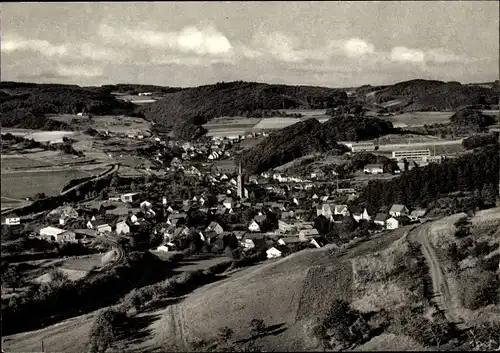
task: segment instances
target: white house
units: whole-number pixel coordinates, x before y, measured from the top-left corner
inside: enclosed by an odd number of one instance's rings
[[[39,234],[42,239],[45,239],[49,241],[64,242],[71,242],[75,241],[75,233],[73,232],[58,228],[49,226],[44,228],[40,229]]]
[[[111,233],[112,231],[112,227],[108,224],[106,223],[98,225],[96,228],[95,228],[98,234],[107,233]]]
[[[213,231],[219,235],[223,233],[224,231],[222,227],[218,222],[212,221],[206,229],[205,232]]]
[[[132,193],[126,193],[121,195],[120,198],[122,202],[130,203],[131,202],[135,201],[136,197],[139,193],[138,192],[134,192]]]
[[[334,214],[336,215],[349,216],[350,214],[349,210],[347,206],[348,205],[335,205],[334,210]]]
[[[116,224],[116,234],[120,235],[121,234],[129,234],[130,232],[130,227],[127,223],[126,221],[121,221]]]
[[[8,225],[20,225],[21,221],[19,217],[7,217],[5,220],[5,224]]]
[[[223,203],[224,207],[226,207],[228,209],[232,209],[233,203],[233,199],[229,197],[225,199]]]
[[[386,228],[389,230],[397,229],[399,226],[399,222],[396,218],[392,217],[388,219],[387,218],[386,224]]]
[[[310,229],[303,229],[299,231],[299,238],[301,241],[305,241],[312,237],[319,236],[319,232],[315,229],[314,228]]]
[[[269,259],[274,258],[281,257],[282,253],[282,252],[274,247],[272,247],[267,250],[266,249],[267,258]]]
[[[367,209],[365,208],[363,212],[359,214],[353,214],[353,217],[356,222],[358,222],[362,220],[370,221],[371,220],[371,216],[368,213]]]
[[[249,225],[248,228],[249,231],[254,232],[259,232],[260,230],[260,225],[254,220],[252,220]]]
[[[365,166],[363,170],[365,173],[374,174],[382,174],[383,172],[383,168],[381,165],[375,164],[369,164]]]
[[[409,214],[409,211],[407,207],[403,205],[398,204],[394,204],[389,211],[389,214],[394,217],[398,217]]]

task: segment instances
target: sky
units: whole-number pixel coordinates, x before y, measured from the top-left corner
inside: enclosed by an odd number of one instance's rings
[[[409,1],[333,2],[252,2],[217,2],[11,3],[1,3],[1,81],[15,81],[93,85],[130,83],[185,87],[239,80],[271,83],[336,87],[389,84],[417,78],[466,82],[490,82],[499,78],[499,1],[436,1],[414,2]]]

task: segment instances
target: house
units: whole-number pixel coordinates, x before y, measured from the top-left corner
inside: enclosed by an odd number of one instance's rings
[[[427,210],[425,209],[414,209],[410,214],[410,218],[412,221],[416,221],[424,217],[427,212]]]
[[[173,243],[167,242],[169,243],[163,244],[161,245],[156,248],[157,251],[167,252],[172,250],[176,247],[175,246]]]
[[[360,222],[362,220],[370,221],[371,219],[371,217],[368,213],[366,207],[362,213],[353,213],[353,217],[356,222]]]
[[[266,250],[266,254],[268,259],[274,258],[281,257],[282,253],[282,252],[274,247],[272,247]]]
[[[399,228],[399,220],[394,217],[390,217],[392,218],[387,219],[386,224],[386,228],[389,230],[391,230]]]
[[[5,220],[4,224],[7,225],[20,225],[21,221],[22,220],[18,217],[6,217]]]
[[[184,212],[180,212],[182,213],[172,213],[168,215],[167,220],[167,224],[173,225],[174,223],[176,224],[180,221],[185,221],[187,217],[187,214]]]
[[[116,233],[117,235],[124,234],[129,234],[130,232],[130,227],[125,220],[123,221],[121,221],[116,224]]]
[[[336,215],[349,216],[350,214],[349,210],[347,206],[348,205],[335,205],[334,210],[334,214]]]
[[[121,195],[120,198],[122,202],[129,203],[136,201],[136,197],[140,194],[138,192],[135,192],[131,193],[126,193]]]
[[[112,231],[112,227],[107,223],[101,223],[103,224],[98,224],[95,228],[98,234],[107,233],[111,233]]]
[[[206,229],[207,233],[209,231],[213,231],[218,234],[218,235],[223,233],[224,231],[220,224],[214,221],[212,221]]]
[[[243,239],[242,240],[241,245],[245,248],[249,249],[257,247],[258,245],[261,246],[263,241],[264,242],[265,242],[265,238],[264,234],[260,233],[246,233]]]
[[[310,240],[310,244],[316,247],[316,248],[320,248],[325,245],[324,244],[321,238],[317,237],[315,237]]]
[[[260,232],[261,229],[259,224],[255,219],[251,221],[248,227],[248,230],[252,232]]]
[[[319,232],[315,229],[314,228],[312,229],[303,229],[299,231],[299,239],[303,241],[307,241],[308,239],[312,237],[319,236]]]
[[[377,213],[374,219],[374,223],[381,226],[385,227],[386,223],[386,221],[388,217],[385,213]]]
[[[296,236],[286,236],[280,237],[279,241],[278,239],[278,244],[283,245],[290,245],[297,244],[301,242],[302,242],[300,238],[299,237],[295,235]]]
[[[289,224],[282,220],[278,220],[278,229],[282,232],[284,233],[289,231],[293,229],[293,225]]]
[[[407,207],[403,205],[398,204],[394,204],[389,211],[389,214],[393,217],[397,217],[410,214],[409,213],[409,211]]]
[[[48,241],[63,242],[76,242],[76,235],[75,233],[71,231],[67,231],[63,229],[58,228],[49,226],[44,228],[40,229],[39,234],[40,238],[44,239]]]
[[[382,174],[383,172],[383,166],[378,164],[368,164],[364,167],[363,171],[366,173],[371,174]]]
[[[219,208],[218,206],[215,212],[215,215],[220,216],[224,215],[225,214],[227,209],[223,206],[219,206]]]
[[[219,234],[218,234],[214,231],[206,231],[205,234],[203,234],[204,241],[208,244],[212,244],[219,238]]]
[[[227,197],[223,202],[224,207],[227,209],[232,209],[233,205],[233,199],[231,197]]]

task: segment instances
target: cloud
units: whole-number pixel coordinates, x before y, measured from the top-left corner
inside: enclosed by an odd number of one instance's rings
[[[10,53],[26,51],[36,52],[48,58],[88,59],[98,61],[107,61],[122,62],[126,57],[124,54],[109,48],[99,46],[95,44],[87,42],[76,44],[70,43],[58,44],[54,44],[46,40],[36,39],[28,39],[18,36],[6,36],[6,40],[2,39],[1,51],[5,53]]]
[[[376,51],[374,45],[363,40],[358,38],[352,38],[347,40],[342,43],[343,49],[345,54],[350,57],[356,57],[363,56],[368,54],[372,54]]]
[[[2,40],[1,49],[2,52],[9,53],[17,51],[33,51],[38,52],[45,56],[50,57],[59,56],[63,56],[68,54],[68,48],[63,45],[55,45],[45,40],[31,39],[26,39],[19,37],[12,37],[5,40]]]
[[[425,61],[425,55],[422,50],[414,49],[399,46],[393,48],[390,55],[392,61],[399,62],[422,63]]]
[[[227,38],[221,33],[211,26],[201,29],[194,26],[189,26],[184,28],[178,32],[165,32],[139,29],[119,28],[115,28],[105,24],[101,24],[99,31],[99,35],[106,40],[130,45],[141,46],[147,46],[159,49],[167,49],[179,51],[185,53],[194,53],[200,55],[210,55],[214,56],[227,55],[231,53],[232,46]]]
[[[61,65],[53,69],[39,72],[39,73],[30,74],[26,74],[19,76],[19,78],[26,79],[56,80],[67,79],[85,79],[106,78],[102,69],[97,67],[81,66],[71,66]]]

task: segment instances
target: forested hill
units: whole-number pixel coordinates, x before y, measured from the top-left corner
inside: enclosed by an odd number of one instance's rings
[[[457,110],[466,106],[475,105],[498,105],[499,100],[497,84],[494,84],[489,88],[485,86],[468,84],[462,84],[458,82],[444,82],[440,81],[416,79],[395,84],[395,85],[374,87],[368,86],[363,86],[358,89],[357,94],[365,97],[368,102],[381,104],[387,102],[397,100],[402,101],[399,105],[402,111],[442,111]]]
[[[260,83],[239,81],[237,82],[221,83],[185,89],[179,92],[167,94],[164,99],[160,100],[141,109],[147,119],[171,127],[195,116],[200,116],[208,120],[220,116],[241,116],[248,112],[252,112],[258,109],[273,110],[288,108],[325,108],[347,103],[347,97],[346,93],[338,89],[320,87],[276,85]]]
[[[262,142],[242,154],[242,166],[250,173],[259,173],[291,161],[297,158],[316,152],[323,152],[335,149],[345,152],[346,147],[336,142],[348,140],[353,141],[371,139],[390,133],[393,129],[392,123],[375,118],[355,117],[332,118],[324,124],[315,119],[310,119],[292,125],[273,133]]]
[[[54,130],[70,128],[64,124],[55,122],[45,117],[46,114],[74,114],[84,111],[97,115],[116,114],[129,114],[133,112],[135,107],[132,103],[124,102],[116,99],[111,93],[110,88],[94,87],[80,87],[75,85],[43,84],[8,82],[0,82],[0,109],[2,126],[35,129]]]

